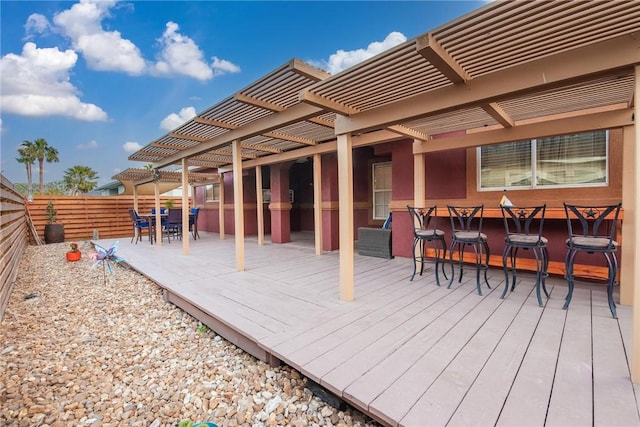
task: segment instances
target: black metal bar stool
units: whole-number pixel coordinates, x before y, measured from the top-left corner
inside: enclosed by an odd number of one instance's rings
[[[460,207],[448,205],[448,209],[452,228],[452,239],[449,251],[451,266],[451,276],[448,288],[450,288],[454,279],[454,270],[453,253],[456,246],[458,250],[459,273],[459,284],[463,275],[464,253],[466,246],[470,246],[474,249],[475,259],[477,290],[479,295],[482,295],[480,280],[480,270],[484,270],[484,280],[488,288],[492,289],[487,279],[487,275],[490,253],[486,234],[482,233],[483,211],[483,205],[470,207]]]
[[[548,299],[549,295],[544,282],[548,276],[548,268],[549,260],[547,247],[548,239],[542,236],[546,205],[544,205],[528,207],[501,206],[502,213],[505,229],[505,245],[503,253],[503,267],[505,275],[505,288],[500,298],[505,298],[509,287],[509,271],[511,271],[511,292],[515,289],[517,274],[516,260],[519,249],[530,250],[534,257],[536,265],[536,293],[539,306],[542,306],[541,288]]]
[[[425,261],[425,249],[427,243],[440,242],[441,249],[436,245],[434,246],[435,254],[435,271],[436,281],[439,287],[439,272],[438,267],[442,259],[442,272],[446,280],[447,278],[445,271],[446,248],[445,235],[444,231],[437,228],[437,206],[423,208],[407,206],[414,225],[413,258],[414,269],[410,280],[413,280],[417,270],[417,263],[420,262],[420,275],[422,275]],[[416,253],[417,247],[421,253],[417,256]],[[442,250],[442,258],[440,256],[440,250]]]
[[[564,204],[569,236],[566,241],[567,251],[565,260],[566,276],[568,283],[568,292],[563,309],[567,309],[571,301],[574,285],[574,261],[577,254],[581,252],[590,254],[601,253],[606,260],[608,268],[607,291],[609,308],[613,317],[617,318],[616,308],[613,298],[613,290],[616,280],[618,268],[618,263],[616,253],[619,244],[615,241],[616,233],[616,227],[622,204],[599,206],[585,206]]]

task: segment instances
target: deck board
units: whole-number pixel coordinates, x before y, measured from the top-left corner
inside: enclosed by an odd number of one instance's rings
[[[397,323],[388,322],[387,328],[371,330],[371,334],[362,336],[367,341],[358,348],[356,340],[343,344],[345,351],[354,351],[350,354],[345,354],[340,359],[330,358],[321,358],[304,366],[322,376],[322,384],[336,394],[343,395],[346,389],[370,371],[374,369],[390,355],[423,330],[427,326],[443,315],[450,309],[476,291],[461,289],[449,293],[442,287],[428,295],[434,299],[425,299],[423,308],[414,315],[410,312],[396,313]]]
[[[427,350],[404,372],[387,388],[371,402],[369,406],[373,413],[390,422],[394,420],[401,420],[410,409],[439,377],[447,372],[451,363],[456,360],[477,334],[481,331],[489,333],[490,328],[485,328],[487,319],[492,318],[495,313],[503,304],[503,300],[496,298],[487,298],[492,295],[487,292],[487,297],[473,296],[482,299],[458,321],[452,324],[451,328],[438,338],[437,342],[423,347]],[[406,345],[412,347],[417,346],[417,342],[410,341]],[[433,415],[438,416],[438,408],[436,408]],[[412,419],[419,422],[422,417],[420,413],[418,420]],[[441,396],[446,400],[446,396]]]
[[[339,300],[338,251],[316,256],[308,233],[290,244],[257,243],[257,238],[245,239],[245,271],[235,270],[234,238],[220,240],[216,234],[201,232],[201,238],[190,242],[190,255],[183,255],[181,242],[159,245],[122,243],[117,252],[128,264],[164,288],[168,299],[209,325],[225,338],[262,360],[284,362],[385,425],[419,426],[516,425],[625,425],[640,426],[637,385],[630,383],[630,368],[632,308],[618,306],[619,320],[611,318],[603,286],[577,285],[570,310],[562,310],[567,284],[562,278],[548,278],[551,297],[539,308],[535,295],[533,274],[520,274],[517,288],[501,300],[504,280],[502,269],[489,269],[489,281],[493,289],[482,288],[482,297],[476,291],[474,270],[467,267],[461,283],[455,280],[449,290],[445,279],[437,287],[432,265],[410,282],[413,267],[409,258],[385,259],[354,255],[354,302]],[[104,240],[99,245],[108,247],[114,241]]]
[[[476,309],[491,293],[485,293],[482,297],[471,291],[465,298],[424,327],[416,334],[405,341],[392,353],[380,363],[348,387],[345,391],[345,395],[373,411],[372,402],[385,392],[406,373],[409,368],[419,360],[432,348],[436,346],[444,339],[450,341],[451,335],[447,335],[452,331],[462,331],[458,324],[469,318],[468,314]],[[488,309],[493,309],[493,304],[500,303],[495,298],[491,298]],[[385,408],[375,410],[376,414],[385,415]],[[453,338],[460,339],[457,334],[453,334]]]
[[[523,286],[499,305],[492,315],[479,328],[463,348],[456,354],[448,365],[429,383],[423,385],[428,387],[424,393],[401,419],[401,425],[419,425],[425,413],[430,413],[429,422],[433,425],[446,425],[449,420],[498,347],[506,332],[505,326],[512,323],[522,308],[523,304],[533,302],[529,292],[524,292]],[[432,364],[431,360],[425,359],[424,364]]]
[[[590,293],[587,291],[575,290],[570,308],[566,313],[566,321],[559,354],[553,388],[549,404],[546,424],[550,426],[583,426],[591,423],[593,406],[592,379],[592,334],[590,306]]]
[[[507,327],[504,335],[464,397],[459,402],[455,412],[448,421],[448,425],[455,426],[482,425],[493,425],[499,417],[514,380],[520,368],[524,356],[544,310],[537,306],[537,300],[531,286],[528,290],[521,282],[517,287],[515,292],[528,292],[528,297],[511,323]]]
[[[630,373],[628,363],[624,352],[620,330],[617,322],[611,318],[609,309],[605,298],[594,298],[593,332],[594,348],[593,360],[594,370],[594,424],[599,425],[637,425],[640,421],[638,414],[637,397],[633,393],[633,386],[630,380]]]
[[[497,425],[511,426],[521,424],[524,419],[530,425],[544,425],[555,374],[560,345],[564,328],[566,313],[561,307],[564,301],[551,298],[546,305],[516,376],[498,419]]]

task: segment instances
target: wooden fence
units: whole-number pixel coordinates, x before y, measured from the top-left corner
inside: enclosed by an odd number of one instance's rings
[[[18,273],[19,265],[28,244],[28,230],[25,203],[25,199],[4,176],[0,174],[0,290],[0,321],[2,320]]]
[[[38,235],[44,241],[44,228],[48,222],[46,212],[47,202],[52,201],[57,212],[57,222],[64,225],[65,241],[89,240],[95,237],[100,238],[112,238],[128,236],[132,236],[132,226],[128,210],[134,206],[133,196],[35,196],[33,202],[27,203],[27,207]],[[147,213],[155,206],[155,196],[138,196],[138,212]],[[167,200],[173,200],[173,207],[181,208],[181,197],[173,197],[161,196],[160,201],[162,207]]]

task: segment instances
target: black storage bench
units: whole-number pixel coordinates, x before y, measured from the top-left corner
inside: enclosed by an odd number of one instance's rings
[[[391,230],[392,229],[359,227],[358,230],[358,253],[361,255],[377,257],[389,259],[393,258],[392,253]]]

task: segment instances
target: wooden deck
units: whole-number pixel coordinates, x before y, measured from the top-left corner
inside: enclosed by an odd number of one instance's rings
[[[258,245],[255,237],[246,239],[246,271],[236,272],[233,235],[221,241],[217,234],[199,232],[203,238],[190,242],[190,256],[183,256],[181,241],[157,246],[144,240],[136,245],[122,238],[117,254],[126,258],[127,263],[166,290],[166,299],[186,310],[235,344],[264,361],[286,363],[384,425],[421,426],[497,425],[562,426],[640,426],[637,387],[630,382],[629,360],[631,352],[631,307],[618,306],[619,321],[610,317],[604,286],[577,285],[569,311],[562,310],[567,282],[557,278],[547,280],[551,296],[544,308],[537,307],[533,276],[525,274],[514,292],[500,300],[504,278],[502,270],[489,270],[492,290],[483,287],[483,296],[476,295],[475,276],[469,269],[460,285],[456,279],[451,289],[436,286],[432,269],[410,282],[411,261],[403,257],[390,260],[355,255],[355,299],[352,303],[338,300],[338,252],[315,256],[310,235],[294,234],[294,243]],[[100,240],[98,244],[107,247],[115,240]]]

